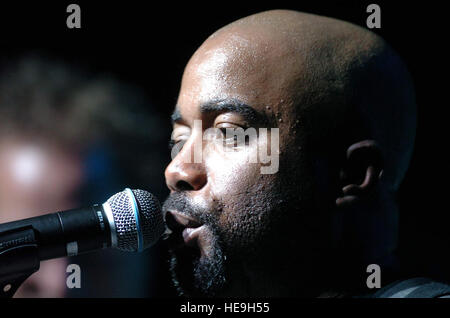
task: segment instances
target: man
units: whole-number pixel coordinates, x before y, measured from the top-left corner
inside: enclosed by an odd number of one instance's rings
[[[171,269],[174,283],[180,294],[195,296],[286,296],[321,297],[364,295],[374,292],[366,286],[368,264],[379,264],[384,286],[399,277],[394,252],[397,245],[398,216],[395,194],[407,169],[415,137],[416,111],[413,88],[407,69],[393,50],[377,35],[352,24],[329,18],[292,11],[276,10],[253,15],[234,22],[211,35],[195,53],[186,66],[176,107],[172,116],[174,155],[165,173],[167,184],[171,192],[163,207],[168,225],[171,229]],[[250,160],[269,148],[273,159],[278,156],[279,163],[271,173],[261,173],[267,162]],[[258,138],[247,138],[244,145],[236,145],[236,139],[226,130],[255,128]],[[217,129],[215,134],[206,133],[210,128]],[[261,138],[266,131],[269,138]]]

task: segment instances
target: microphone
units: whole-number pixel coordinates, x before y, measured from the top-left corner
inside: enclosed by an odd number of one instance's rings
[[[55,258],[75,255],[109,247],[130,252],[140,252],[156,243],[166,230],[160,204],[155,196],[146,191],[137,189],[133,190],[127,188],[123,191],[112,196],[103,204],[97,204],[87,208],[77,209],[54,213],[7,223],[0,224],[0,256],[14,249],[25,246],[33,246],[37,251],[38,260],[45,260]]]

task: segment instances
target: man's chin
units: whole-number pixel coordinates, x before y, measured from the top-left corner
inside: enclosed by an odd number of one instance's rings
[[[222,253],[220,251],[215,251],[213,257],[200,256],[194,249],[182,248],[183,249],[170,250],[171,259],[170,262],[170,269],[173,283],[177,291],[180,296],[199,297],[212,297],[220,295],[225,287],[225,271]]]

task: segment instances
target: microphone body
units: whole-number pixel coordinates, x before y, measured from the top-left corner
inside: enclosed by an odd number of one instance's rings
[[[58,212],[7,223],[0,225],[0,252],[20,244],[32,243],[31,235],[20,238],[15,234],[28,229],[34,230],[34,239],[37,243],[38,253],[39,260],[46,260],[60,257],[71,256],[104,248],[111,247],[111,225],[102,205],[95,204],[91,207]]]
[[[0,224],[0,297],[12,297],[22,282],[40,268],[40,261],[59,257],[72,256],[109,247],[116,248],[123,251],[139,252],[155,244],[164,233],[166,228],[159,202],[151,193],[141,190],[127,189],[114,195],[101,205],[97,204],[87,208],[77,209],[53,213],[31,218]]]
[[[77,209],[53,213],[27,219],[0,224],[0,256],[10,250],[25,245],[37,245],[39,260],[70,256],[105,248],[110,247],[125,251],[140,252],[156,243],[166,230],[159,202],[151,193],[143,190],[132,190],[127,188],[123,191],[114,195],[101,205],[97,204],[87,208]]]

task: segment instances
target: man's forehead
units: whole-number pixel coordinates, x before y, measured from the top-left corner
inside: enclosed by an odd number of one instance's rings
[[[219,72],[222,74],[235,74],[256,71],[257,67],[276,61],[276,59],[287,47],[280,46],[276,37],[270,37],[262,33],[254,32],[246,32],[230,30],[222,32],[218,35],[208,38],[195,53],[188,64],[186,70],[201,76],[210,75]]]
[[[287,82],[292,80],[291,72],[293,68],[285,66],[290,63],[281,62],[282,53],[279,48],[271,48],[269,44],[263,41],[258,43],[242,36],[230,34],[225,37],[211,39],[196,52],[186,68],[183,78],[178,103],[180,105],[199,105],[206,101],[234,99],[238,99],[255,107],[259,105],[272,105],[274,100],[286,98],[279,96],[285,93],[285,89],[290,86]]]
[[[238,99],[260,110],[268,106],[273,112],[292,113],[294,105],[307,109],[314,99],[333,98],[334,92],[330,87],[330,82],[339,88],[341,79],[345,79],[345,71],[355,57],[360,55],[358,48],[368,46],[363,44],[375,41],[365,31],[344,22],[316,16],[281,11],[269,14],[275,16],[267,21],[267,14],[251,18],[249,23],[242,23],[225,27],[206,40],[190,60],[185,70],[178,99],[178,104],[193,111],[204,101],[232,99]]]

